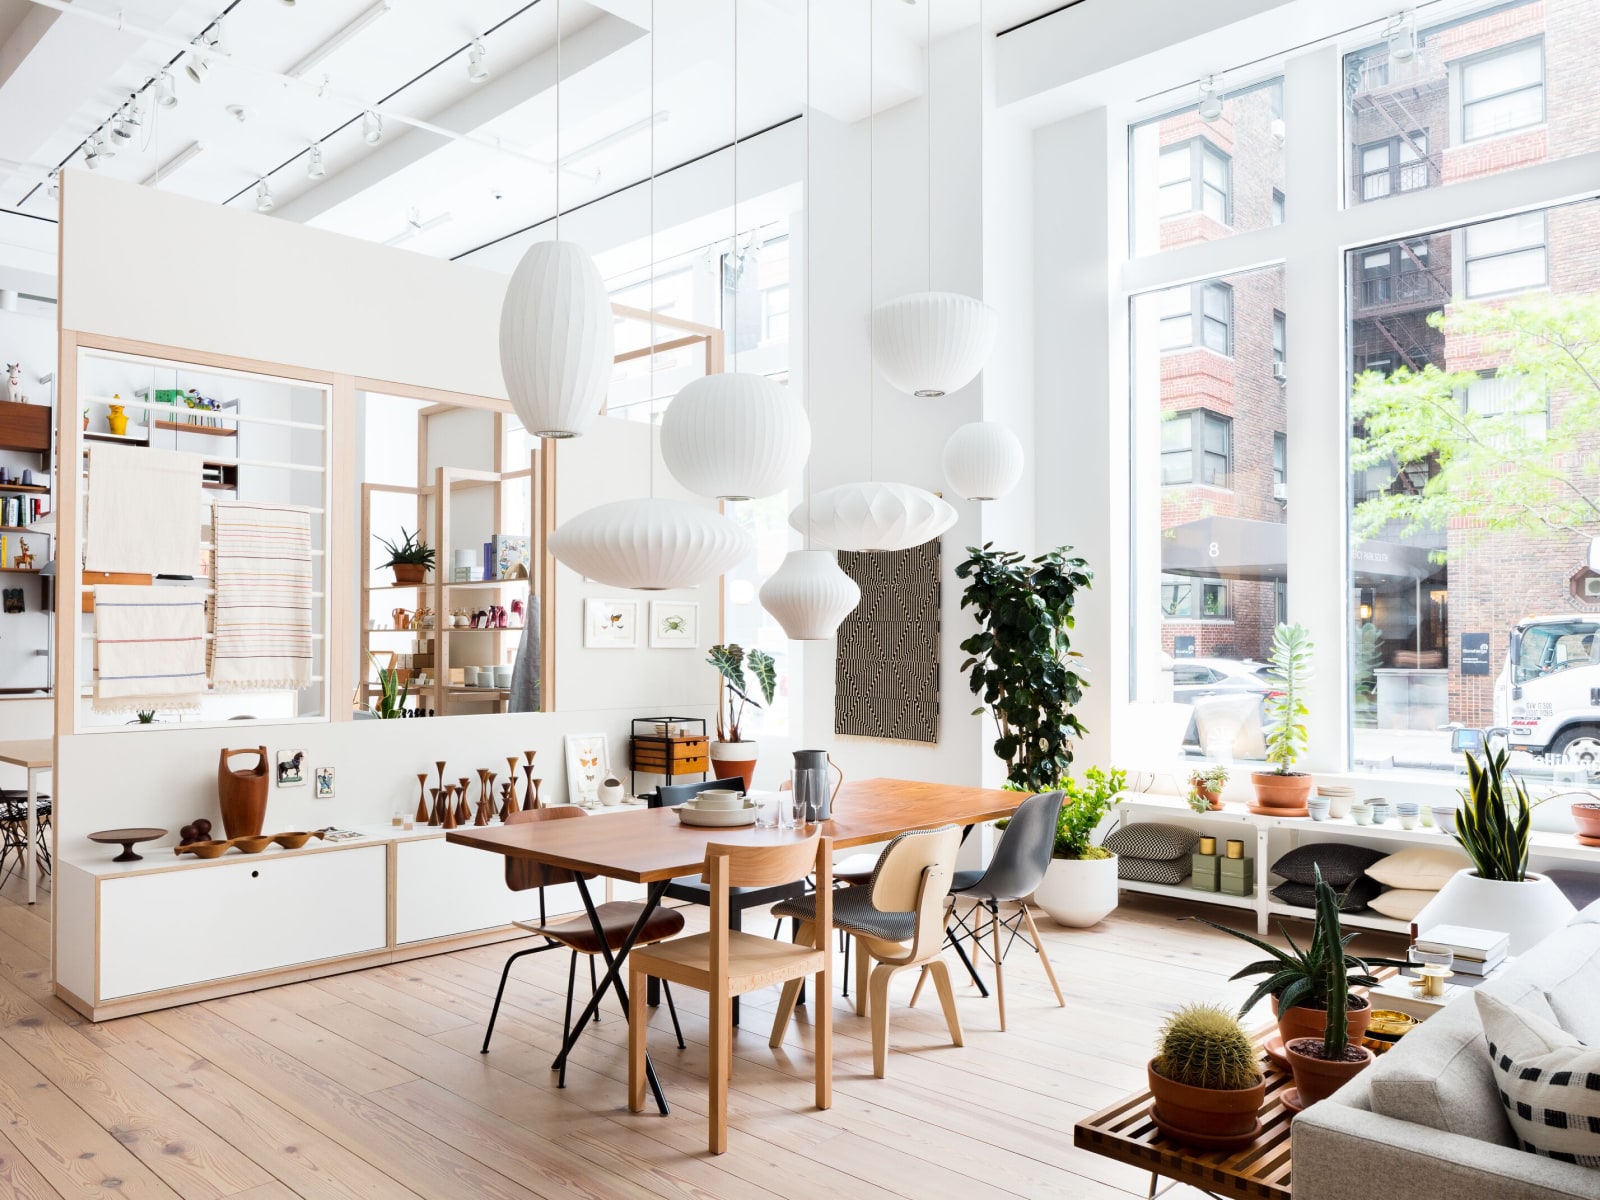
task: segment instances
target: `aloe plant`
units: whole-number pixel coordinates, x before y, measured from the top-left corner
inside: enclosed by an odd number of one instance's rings
[[[1470,785],[1459,793],[1464,802],[1455,819],[1455,838],[1473,862],[1481,879],[1523,883],[1527,875],[1531,810],[1535,806],[1521,780],[1507,775],[1508,754],[1503,748],[1480,760],[1469,752],[1465,755]]]
[[[737,644],[711,646],[707,662],[719,672],[719,700],[717,710],[717,737],[720,742],[742,742],[740,727],[746,706],[763,707],[750,694],[751,689],[746,674],[753,676],[766,704],[772,704],[776,691],[775,659],[768,653],[753,649],[747,653]]]
[[[430,569],[434,568],[436,557],[436,551],[419,538],[420,531],[408,532],[401,527],[402,538],[397,542],[379,537],[377,539],[390,556],[386,562],[379,564],[379,570],[397,565],[420,565]]]

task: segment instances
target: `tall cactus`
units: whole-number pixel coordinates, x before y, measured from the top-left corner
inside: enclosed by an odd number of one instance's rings
[[[1323,1056],[1330,1061],[1343,1061],[1348,1044],[1348,995],[1349,979],[1345,951],[1345,940],[1341,933],[1339,914],[1339,895],[1335,889],[1321,877],[1320,868],[1315,868],[1316,937],[1324,940],[1320,962],[1324,975],[1322,987],[1326,997],[1326,1018],[1323,1043]]]

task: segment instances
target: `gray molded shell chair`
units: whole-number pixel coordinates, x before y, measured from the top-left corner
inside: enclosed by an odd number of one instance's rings
[[[995,965],[995,987],[1001,1031],[1005,1029],[1003,960],[1024,927],[1061,1007],[1065,1002],[1026,900],[1042,882],[1051,858],[1065,793],[1058,791],[1033,796],[1024,801],[1011,817],[987,868],[981,871],[956,871],[950,891],[952,925],[948,938],[959,947],[960,940],[971,938],[975,952],[986,954]],[[1015,905],[1015,911],[1002,916],[1000,905]],[[962,901],[973,902],[964,915],[958,910]],[[982,941],[987,933],[991,944],[986,950]]]

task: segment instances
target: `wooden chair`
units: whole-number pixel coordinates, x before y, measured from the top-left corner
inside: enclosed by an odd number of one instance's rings
[[[773,909],[775,915],[801,918],[801,940],[821,942],[830,926],[849,932],[857,943],[856,1007],[858,1015],[871,1015],[875,1077],[885,1075],[888,1033],[888,987],[893,975],[916,966],[934,979],[953,1044],[964,1045],[947,966],[939,957],[945,938],[946,898],[962,836],[957,826],[903,833],[888,844],[867,887],[847,887],[831,897],[831,920],[824,914],[820,881],[817,895],[783,902]],[[774,1048],[781,1044],[799,994],[796,982],[784,986],[769,1042]]]
[[[637,949],[630,955],[629,1108],[636,1112],[644,1110],[647,1016],[646,979],[654,977],[707,991],[710,999],[709,1148],[713,1154],[727,1150],[727,1096],[733,1051],[732,998],[746,992],[814,974],[817,996],[829,996],[830,956],[826,950],[759,937],[730,928],[730,889],[767,887],[802,879],[814,870],[818,883],[818,920],[831,920],[831,839],[813,838],[762,845],[708,844],[703,878],[709,886],[710,915],[708,932]],[[831,1006],[819,1004],[815,1032],[815,1096],[818,1109],[831,1108]]]
[[[544,944],[513,953],[505,964],[480,1053],[487,1053],[511,966],[521,957],[563,947],[571,951],[562,1044],[569,1036],[578,955],[589,958],[592,988],[595,982],[595,958],[602,953],[601,944],[586,913],[551,923],[545,917],[543,888],[576,881],[576,872],[507,856],[505,862],[506,887],[516,892],[538,887],[540,894],[540,916],[537,922],[518,920],[513,924],[545,939]],[[596,909],[611,950],[617,951],[645,907],[641,903],[617,901],[600,904]],[[635,947],[674,936],[684,929],[684,917],[675,909],[657,908]],[[552,806],[520,811],[507,817],[506,824],[587,817],[587,812],[577,806]],[[669,989],[665,995],[680,1050],[685,1046]]]

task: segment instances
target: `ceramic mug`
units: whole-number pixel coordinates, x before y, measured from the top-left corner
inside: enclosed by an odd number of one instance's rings
[[[498,665],[493,668],[494,687],[499,688],[510,688],[513,669],[510,665]]]
[[[1313,796],[1307,800],[1307,806],[1312,819],[1319,822],[1327,819],[1330,811],[1330,802],[1327,797]]]
[[[1420,816],[1416,813],[1400,813],[1399,818],[1401,827],[1406,830],[1411,830],[1416,828]]]
[[[1373,811],[1371,807],[1366,805],[1353,805],[1350,814],[1356,824],[1364,826],[1371,824],[1373,820]]]
[[[479,686],[479,668],[475,666],[466,666],[462,668],[463,674],[463,682],[465,687],[475,687]]]
[[[1380,799],[1372,802],[1370,806],[1372,824],[1385,824],[1392,812],[1390,805],[1385,801]]]

